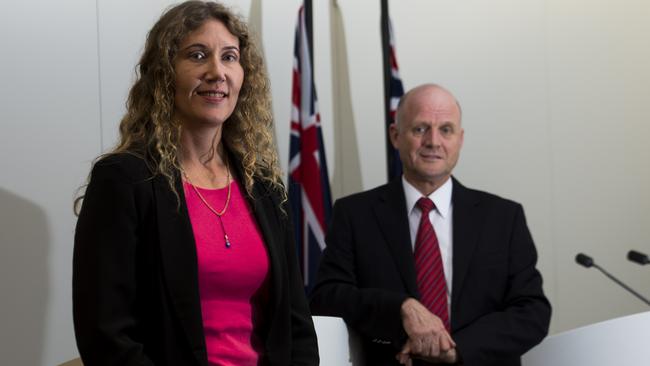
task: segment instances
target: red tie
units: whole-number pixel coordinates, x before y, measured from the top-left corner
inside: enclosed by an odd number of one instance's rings
[[[429,219],[429,212],[436,206],[429,198],[423,197],[418,200],[417,205],[421,210],[422,214],[420,223],[416,238],[415,251],[415,266],[418,286],[421,296],[421,301],[430,311],[441,319],[445,325],[446,329],[450,330],[447,300],[447,289],[445,279],[442,259],[437,237],[434,229]]]

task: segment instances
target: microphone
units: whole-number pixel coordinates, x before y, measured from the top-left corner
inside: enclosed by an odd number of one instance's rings
[[[587,268],[593,267],[594,263],[592,258],[582,253],[578,253],[580,254],[577,254],[575,259],[577,263],[578,263]]]
[[[650,302],[644,297],[616,278],[598,265],[594,262],[593,258],[590,257],[582,253],[576,255],[575,259],[577,263],[587,268],[593,267],[596,268],[613,281],[631,293],[646,304],[646,305],[650,306]]]
[[[641,265],[649,264],[650,260],[646,254],[634,250],[630,250],[627,255],[627,259],[633,262],[637,263]]]

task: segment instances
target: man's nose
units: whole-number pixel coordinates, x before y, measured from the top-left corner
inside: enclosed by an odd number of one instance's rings
[[[424,141],[427,146],[437,146],[439,145],[440,137],[438,130],[436,128],[432,127],[427,132],[424,137]]]

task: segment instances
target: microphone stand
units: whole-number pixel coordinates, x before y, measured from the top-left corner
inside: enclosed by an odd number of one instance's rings
[[[646,304],[646,305],[650,306],[650,301],[649,301],[644,297],[619,280],[612,275],[604,269],[595,263],[591,265],[596,268],[612,280],[631,293]]]

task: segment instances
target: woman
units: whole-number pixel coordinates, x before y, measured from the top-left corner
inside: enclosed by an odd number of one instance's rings
[[[94,164],[76,228],[73,268],[73,311],[77,343],[84,365],[318,365],[318,358],[315,334],[297,267],[285,193],[272,140],[269,88],[262,60],[243,22],[220,4],[189,0],[166,11],[149,33],[139,67],[139,75],[129,94],[126,114],[120,125],[121,139],[117,147]]]

